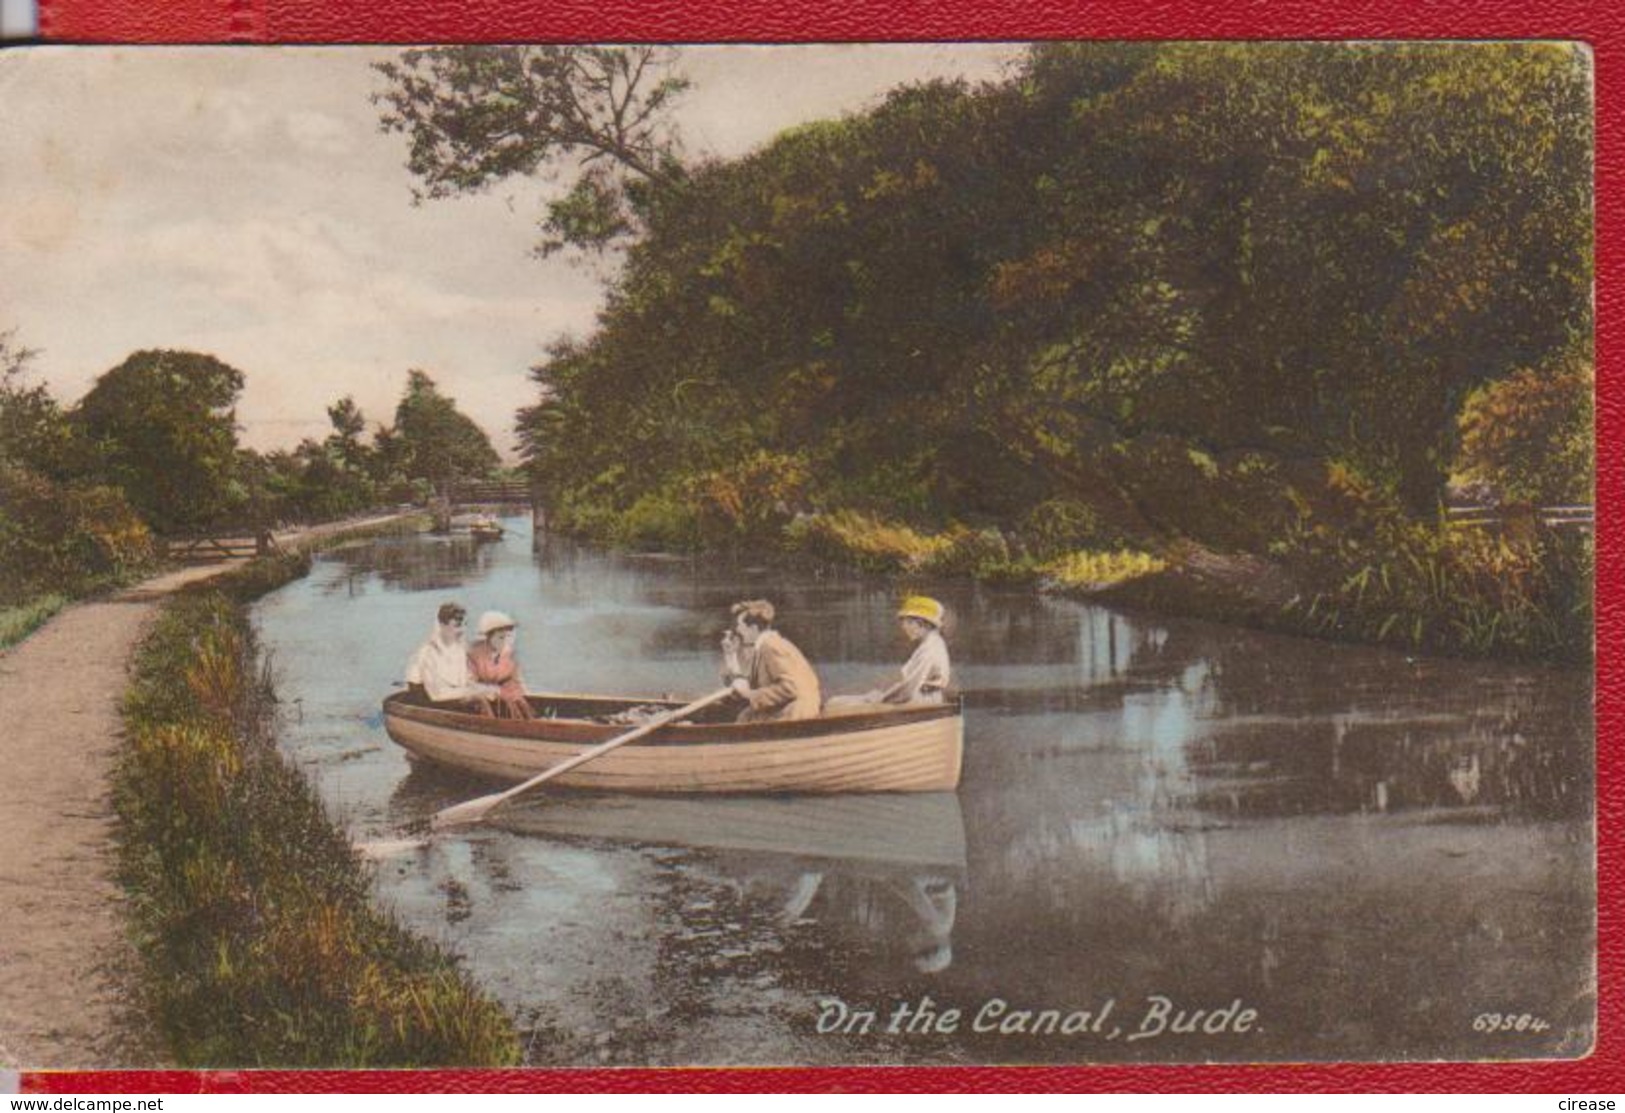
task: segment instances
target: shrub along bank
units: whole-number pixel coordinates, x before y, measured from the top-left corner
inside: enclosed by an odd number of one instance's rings
[[[772,550],[911,580],[963,575],[988,582],[1014,583],[1167,613],[1210,618],[1292,633],[1445,654],[1583,663],[1592,657],[1594,548],[1589,534],[1546,530],[1495,532],[1412,518],[1375,485],[1338,464],[1289,467],[1256,455],[1180,477],[1161,492],[1141,485],[1128,509],[1111,512],[1068,498],[1049,499],[1015,524],[920,523],[877,512],[843,509],[728,518],[693,492],[675,494],[654,511],[646,497],[630,512],[568,503],[552,517],[555,527],[613,546],[641,548]]]
[[[277,752],[274,735],[274,694],[241,602],[305,573],[309,558],[289,556],[255,562],[217,587],[182,594],[169,603],[137,653],[124,711],[128,740],[115,774],[121,877],[131,897],[134,936],[142,961],[142,991],[172,1057],[184,1066],[332,1066],[504,1065],[518,1062],[519,1048],[513,1025],[500,1006],[473,986],[452,957],[371,906],[368,880],[343,833],[327,819],[310,785]]]

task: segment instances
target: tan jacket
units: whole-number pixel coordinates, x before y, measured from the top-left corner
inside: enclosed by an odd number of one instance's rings
[[[747,679],[751,689],[748,698],[749,706],[739,717],[740,722],[807,719],[818,717],[821,707],[820,685],[816,674],[802,653],[790,642],[774,630],[763,631],[757,642],[748,668]]]

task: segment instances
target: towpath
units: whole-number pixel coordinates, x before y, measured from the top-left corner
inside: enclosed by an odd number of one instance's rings
[[[115,880],[114,820],[110,795],[110,773],[122,736],[120,709],[130,655],[165,596],[190,583],[216,576],[242,563],[238,561],[184,569],[157,576],[116,595],[68,607],[18,645],[0,652],[0,1070],[157,1065],[157,1042],[128,996],[134,959],[125,934],[124,897]],[[401,514],[326,525],[278,537],[279,542],[306,544],[328,534],[384,524]]]

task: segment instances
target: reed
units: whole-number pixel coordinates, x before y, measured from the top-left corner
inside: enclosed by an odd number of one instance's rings
[[[169,602],[138,651],[124,709],[127,741],[114,773],[121,878],[130,896],[133,933],[142,960],[141,993],[174,1060],[183,1066],[481,1066],[514,1064],[521,1054],[513,1025],[499,1005],[476,989],[450,956],[371,906],[368,879],[343,833],[328,820],[310,786],[278,753],[274,737],[275,694],[238,598],[297,576],[304,560],[294,557],[258,562],[228,578],[227,590],[190,591]]]
[[[1550,533],[1527,539],[1511,539],[1491,533],[1415,525],[1388,533],[1379,547],[1342,537],[1309,553],[1299,549],[1301,580],[1309,586],[1285,614],[1310,633],[1459,655],[1541,659],[1574,663],[1590,660],[1593,650],[1593,548],[1589,536]]]

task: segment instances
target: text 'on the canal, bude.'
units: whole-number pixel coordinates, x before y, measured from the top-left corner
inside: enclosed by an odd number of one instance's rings
[[[1116,998],[1108,998],[1087,1007],[1028,1007],[993,996],[970,1008],[939,1003],[928,995],[879,1008],[859,1007],[838,998],[819,999],[816,1032],[823,1034],[867,1035],[954,1035],[967,1033],[1023,1037],[1065,1036],[1134,1042],[1171,1035],[1239,1036],[1259,1030],[1259,1013],[1238,998],[1221,1007],[1187,1007],[1163,995],[1148,995],[1138,1008],[1120,1009]]]

